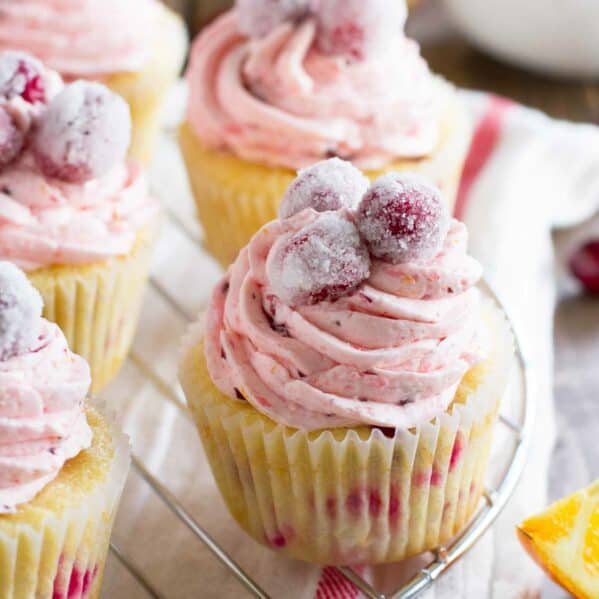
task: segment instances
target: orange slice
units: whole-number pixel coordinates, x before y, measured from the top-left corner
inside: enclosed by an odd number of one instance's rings
[[[579,599],[599,599],[599,480],[591,485],[551,505],[544,511],[524,521],[517,529],[518,536],[525,549],[546,572],[558,583]]]

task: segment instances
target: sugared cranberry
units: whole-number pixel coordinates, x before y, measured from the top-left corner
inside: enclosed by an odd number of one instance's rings
[[[570,268],[575,277],[581,282],[586,291],[595,294],[599,294],[599,240],[593,240],[586,243],[573,254],[570,260]]]
[[[38,292],[32,287],[24,273],[11,263],[7,262],[0,262],[0,361],[4,361],[29,349],[35,341],[39,331],[36,325],[42,313],[42,300]]]
[[[378,0],[319,0],[316,11],[318,24],[317,44],[324,53],[342,55],[357,61],[389,50],[394,39],[398,39],[406,19],[407,13],[405,1]]]
[[[46,101],[46,95],[43,77],[44,69],[41,63],[32,57],[26,54],[18,52],[5,52],[0,55],[0,96],[6,99],[10,99],[19,95],[28,102],[33,104],[34,103]]]
[[[25,139],[25,135],[23,131],[17,127],[13,119],[7,110],[0,106],[0,167],[10,164],[19,154],[24,145]]]
[[[131,120],[128,106],[123,99],[102,85],[85,81],[78,81],[66,87],[52,100],[47,110],[42,116],[40,125],[34,136],[32,148],[39,167],[48,177],[56,177],[68,182],[79,183],[104,175],[116,164],[124,160],[130,140],[131,132]]]
[[[274,293],[283,301],[290,305],[314,304],[323,301],[333,301],[349,293],[369,276],[370,262],[367,250],[361,240],[355,225],[343,215],[335,212],[328,212],[322,214],[313,222],[274,248],[268,261],[269,277]]]
[[[300,19],[308,13],[310,2],[309,0],[237,0],[236,4],[238,17],[239,29],[245,34],[250,37],[262,37],[266,35],[276,27],[286,21],[294,21]]]
[[[336,158],[332,158],[317,163],[299,172],[296,178],[287,189],[279,209],[279,218],[287,218],[307,208],[311,208],[319,212],[335,210],[345,207],[355,209],[368,188],[369,181],[362,173],[349,162]]]
[[[450,220],[449,214],[439,191],[417,176],[393,173],[383,176],[374,182],[364,197],[358,209],[357,225],[373,256],[394,264],[412,261],[424,261],[435,256],[441,248],[449,226]]]

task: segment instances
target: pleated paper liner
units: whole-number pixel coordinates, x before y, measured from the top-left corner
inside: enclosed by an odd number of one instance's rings
[[[225,269],[235,259],[241,248],[245,247],[255,232],[266,223],[276,218],[279,204],[285,191],[295,176],[295,172],[289,169],[277,167],[269,167],[244,161],[231,154],[208,149],[195,134],[189,122],[185,122],[180,129],[179,140],[196,204],[199,219],[203,227],[205,247]],[[447,107],[443,116],[440,142],[431,156],[421,159],[396,161],[384,169],[365,173],[373,179],[388,171],[411,171],[419,173],[439,186],[450,207],[454,206],[459,180],[469,145],[471,129],[465,112],[454,89],[439,79],[439,95],[447,100]]]
[[[99,597],[112,526],[130,463],[130,452],[127,437],[115,430],[96,410],[89,408],[86,414],[94,435],[92,446],[67,462],[56,479],[47,485],[33,500],[19,507],[15,514],[0,515],[0,599],[94,599]]]
[[[92,376],[92,392],[97,393],[117,374],[128,354],[138,320],[143,293],[149,270],[153,232],[148,229],[140,232],[134,248],[128,255],[109,259],[101,263],[91,265],[73,266],[62,265],[41,268],[28,274],[29,279],[42,295],[44,302],[44,317],[58,324],[66,336],[71,350],[85,358],[90,365]]]
[[[157,143],[161,127],[161,113],[166,95],[178,79],[185,57],[188,44],[187,31],[181,18],[166,7],[161,7],[162,12],[158,33],[151,47],[147,63],[141,71],[114,75],[107,78],[104,83],[126,100],[130,106],[132,119],[132,141],[129,152],[130,156],[147,165],[150,161]]]
[[[226,397],[212,384],[205,364],[200,325],[191,330],[187,338],[179,376],[218,486],[233,517],[257,541],[297,559],[324,564],[372,564],[398,561],[440,545],[462,530],[475,511],[482,492],[497,412],[513,362],[513,340],[503,313],[489,300],[485,301],[484,316],[492,337],[492,356],[465,376],[449,410],[431,422],[408,430],[397,430],[392,438],[379,429],[365,427],[308,433],[278,425],[246,403]]]

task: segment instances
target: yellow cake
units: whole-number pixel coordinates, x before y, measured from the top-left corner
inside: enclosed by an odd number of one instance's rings
[[[0,599],[95,599],[99,597],[112,526],[129,466],[129,447],[124,435],[117,433],[95,409],[88,409],[87,418],[93,432],[92,446],[67,462],[53,481],[45,486],[34,499],[20,506],[15,514],[0,515]]]

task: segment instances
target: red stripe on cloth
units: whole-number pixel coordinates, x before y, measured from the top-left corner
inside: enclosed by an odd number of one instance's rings
[[[498,144],[505,120],[505,116],[509,108],[516,104],[510,100],[490,94],[486,111],[476,127],[462,175],[457,196],[454,213],[457,219],[463,219],[471,188]]]
[[[315,599],[357,599],[359,590],[348,580],[334,567],[324,567],[322,573],[316,592]]]

